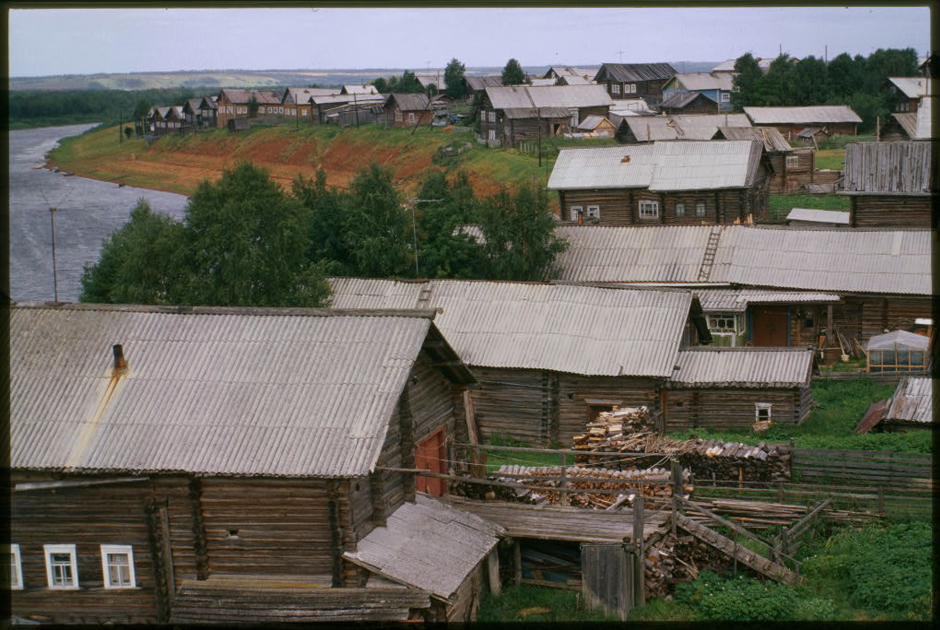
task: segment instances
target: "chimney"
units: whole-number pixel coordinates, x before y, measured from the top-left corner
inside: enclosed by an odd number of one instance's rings
[[[127,363],[123,354],[123,348],[121,344],[116,344],[112,347],[114,359],[114,365],[113,365],[115,372],[121,373],[127,371]]]

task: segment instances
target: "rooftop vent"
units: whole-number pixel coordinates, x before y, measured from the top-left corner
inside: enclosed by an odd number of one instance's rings
[[[123,372],[127,370],[127,363],[123,353],[123,348],[121,344],[116,344],[112,346],[114,361],[113,367],[116,372]]]

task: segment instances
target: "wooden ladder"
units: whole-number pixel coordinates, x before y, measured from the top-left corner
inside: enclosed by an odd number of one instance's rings
[[[756,571],[776,581],[791,584],[797,584],[801,579],[786,567],[771,561],[747,548],[737,544],[732,540],[716,532],[705,525],[695,521],[681,514],[677,514],[677,525],[697,538]]]
[[[700,268],[698,278],[698,282],[705,282],[709,280],[721,233],[721,227],[713,227],[709,237],[703,259]]]

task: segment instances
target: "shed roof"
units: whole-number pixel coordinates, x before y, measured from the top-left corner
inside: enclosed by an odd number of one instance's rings
[[[829,224],[850,225],[850,212],[801,208],[794,208],[787,214],[786,221],[795,221],[810,222],[824,224]]]
[[[760,140],[764,145],[764,150],[769,153],[778,152],[792,152],[793,148],[776,128],[772,127],[763,127],[741,126],[732,127],[724,126],[719,126],[715,137],[730,140]]]
[[[884,421],[924,423],[933,423],[932,391],[933,385],[932,379],[928,377],[916,377],[908,376],[901,379],[893,397],[889,402]]]
[[[892,115],[898,122],[911,140],[927,140],[932,139],[932,97],[923,97],[918,107],[916,113],[896,113]]]
[[[926,78],[922,77],[890,77],[886,80],[892,84],[903,94],[907,97],[913,99],[932,95],[932,87],[930,78]]]
[[[809,386],[814,358],[814,351],[810,348],[729,348],[694,347],[682,349],[678,354],[677,367],[670,382],[675,385],[747,388],[791,388]]]
[[[717,132],[720,126],[741,127],[750,127],[751,123],[745,114],[710,114],[706,115],[679,115],[625,118],[622,124],[627,124],[638,142],[665,140],[711,140]]]
[[[925,336],[902,330],[896,330],[871,337],[866,345],[866,350],[885,349],[893,349],[897,346],[904,347],[916,350],[927,350],[929,347],[929,338]]]
[[[840,301],[840,297],[835,294],[816,292],[794,291],[779,291],[764,289],[747,289],[737,288],[733,289],[717,288],[695,289],[694,294],[699,298],[703,312],[745,312],[750,304],[770,304],[779,303],[786,304],[809,303],[832,303]]]
[[[717,72],[681,73],[675,74],[673,78],[667,85],[694,91],[703,90],[718,90],[731,91],[733,88],[733,73],[719,71]]]
[[[200,474],[311,477],[347,477],[368,474],[376,463],[388,425],[410,370],[433,326],[429,313],[350,314],[323,309],[236,309],[195,307],[190,313],[156,307],[84,305],[50,307],[23,305],[11,309],[11,467],[22,469],[155,472],[182,471]],[[120,379],[113,375],[112,344],[122,344],[129,371]]]
[[[450,598],[466,578],[496,545],[505,531],[503,527],[468,512],[446,505],[440,501],[419,493],[414,503],[406,502],[388,517],[386,527],[377,527],[356,544],[356,552],[344,552],[344,559],[406,585],[430,592],[442,599]]]
[[[925,195],[936,189],[936,183],[931,181],[932,156],[931,143],[927,142],[907,141],[903,142],[869,142],[853,143],[846,146],[845,157],[843,194]]]
[[[347,278],[332,278],[333,304],[339,308],[376,308],[392,304],[401,305],[414,296],[418,307],[443,309],[434,322],[464,362],[472,366],[547,370],[587,375],[669,376],[692,302],[691,292],[673,290],[617,289],[533,283],[445,280],[430,280],[422,286],[409,282]]]
[[[612,80],[618,82],[637,82],[668,79],[675,74],[675,69],[667,63],[634,64],[612,63],[604,63],[594,77],[595,82],[605,74]]]
[[[546,187],[551,190],[646,188],[652,191],[704,190],[748,187],[752,182],[760,160],[761,144],[753,141],[687,141],[683,142],[657,142],[652,145],[625,145],[616,147],[561,149]]]
[[[816,124],[839,123],[862,123],[861,119],[850,107],[843,105],[833,106],[779,107],[745,107],[744,111],[751,119],[754,124]]]
[[[419,111],[428,109],[429,103],[429,98],[424,93],[392,93],[384,104],[387,108],[394,101],[402,111]]]

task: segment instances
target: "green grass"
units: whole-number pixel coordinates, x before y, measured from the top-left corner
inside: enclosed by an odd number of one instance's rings
[[[857,135],[837,135],[818,142],[818,147],[820,150],[835,149],[843,149],[848,144],[859,142],[873,142],[877,139],[874,134],[861,134]]]
[[[486,456],[486,464],[487,472],[495,472],[503,465],[520,465],[532,467],[555,466],[561,466],[561,455],[531,452],[512,452],[484,449]],[[492,436],[487,440],[487,444],[497,446],[530,447],[530,445],[500,436]],[[569,465],[573,465],[574,455],[567,455],[567,461]]]
[[[850,211],[850,201],[848,197],[834,194],[824,195],[770,195],[768,200],[769,222],[784,222],[787,215],[794,207],[828,210],[837,210]]]
[[[499,623],[520,621],[557,623],[562,622],[578,622],[619,621],[619,617],[609,615],[602,609],[585,609],[579,593],[569,590],[523,584],[506,587],[498,597],[486,592],[483,596],[477,615],[477,622],[494,622]]]
[[[832,149],[821,149],[815,153],[815,168],[819,169],[844,170],[845,152],[844,148],[834,148]]]

